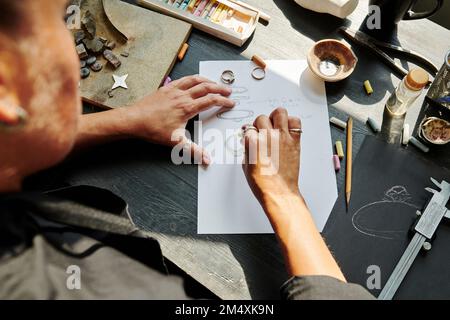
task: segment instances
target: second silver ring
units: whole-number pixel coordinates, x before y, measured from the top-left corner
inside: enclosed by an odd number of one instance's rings
[[[248,131],[253,130],[257,132],[258,132],[258,130],[255,126],[251,125],[244,125],[242,128],[243,134],[245,135]]]
[[[233,71],[229,70],[224,70],[221,76],[221,78],[222,82],[226,84],[232,84],[235,80],[235,75]]]
[[[257,80],[263,80],[266,76],[266,72],[264,68],[260,67],[255,67],[257,68],[254,68],[251,74],[254,79]]]

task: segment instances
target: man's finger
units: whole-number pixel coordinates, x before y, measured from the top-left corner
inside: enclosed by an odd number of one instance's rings
[[[203,83],[213,83],[212,81],[206,78],[197,75],[191,76],[184,77],[178,80],[173,81],[167,86],[177,88],[181,90],[188,90],[197,85]]]
[[[268,130],[273,129],[273,127],[269,117],[268,117],[264,115],[259,115],[254,122],[254,126],[259,130],[265,129]]]
[[[289,129],[302,129],[302,124],[300,118],[296,117],[289,117],[288,119],[288,123]],[[291,133],[291,136],[295,138],[299,138],[301,137],[301,133],[300,133],[294,132],[296,133]]]
[[[253,165],[257,163],[258,153],[258,133],[256,130],[250,129],[245,132],[244,139],[244,145],[245,149],[244,162],[245,165]]]
[[[215,83],[208,82],[204,82],[202,83],[197,85],[188,90],[192,98],[195,99],[203,97],[208,95],[209,94],[218,94],[223,96],[228,97],[232,92],[231,88]]]
[[[288,113],[286,109],[284,108],[277,108],[271,113],[270,118],[272,122],[274,128],[283,131],[287,132],[289,127],[288,126]]]
[[[215,94],[210,94],[208,95],[198,99],[194,100],[192,111],[192,116],[194,116],[201,112],[209,109],[213,107],[233,108],[235,106],[235,102],[232,100],[223,96]]]
[[[192,141],[186,138],[185,137],[184,151],[186,152],[190,152],[194,164],[203,165],[204,165],[208,166],[211,162],[210,156],[209,155],[206,150],[202,148]]]

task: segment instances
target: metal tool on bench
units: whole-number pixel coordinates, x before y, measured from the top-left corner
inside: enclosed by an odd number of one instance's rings
[[[408,74],[408,70],[398,63],[380,48],[383,48],[400,54],[411,59],[412,60],[419,63],[434,77],[436,76],[438,69],[433,63],[423,56],[416,52],[388,43],[380,41],[360,31],[355,31],[345,27],[341,27],[339,30],[348,40],[366,47],[376,54],[392,69],[396,72],[397,76],[404,77]]]
[[[445,207],[450,197],[450,184],[445,181],[439,182],[432,178],[431,180],[441,191],[430,188],[425,188],[425,190],[434,194],[424,210],[420,215],[420,217],[414,228],[414,235],[407,248],[398,263],[383,289],[378,297],[379,300],[391,300],[399,287],[421,249],[427,250],[427,251],[431,249],[431,240],[435,233],[440,223],[443,218],[450,218],[450,211]]]

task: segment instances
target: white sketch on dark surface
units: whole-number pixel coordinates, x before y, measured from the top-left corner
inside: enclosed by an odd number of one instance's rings
[[[395,207],[401,208],[401,207],[406,206],[410,207],[412,212],[414,212],[420,208],[409,201],[412,199],[405,186],[396,185],[386,191],[382,200],[367,204],[357,210],[352,217],[352,223],[354,228],[359,232],[368,236],[384,239],[391,240],[403,238],[409,229],[405,228],[396,230],[392,229],[393,230],[370,227],[364,224],[362,220],[367,215],[380,214],[380,212],[387,212],[390,214],[396,214]]]

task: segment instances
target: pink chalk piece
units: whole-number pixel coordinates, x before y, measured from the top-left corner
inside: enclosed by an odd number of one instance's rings
[[[208,2],[208,0],[202,0],[194,14],[196,16],[200,16],[203,11],[205,8]]]
[[[164,81],[163,86],[166,86],[172,82],[172,79],[170,77],[166,77],[166,79]]]
[[[336,173],[337,172],[339,172],[341,168],[340,160],[338,156],[339,155],[333,155],[333,161]]]

